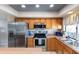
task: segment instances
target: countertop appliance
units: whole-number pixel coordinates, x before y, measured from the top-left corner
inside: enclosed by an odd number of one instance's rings
[[[9,23],[8,26],[8,47],[26,47],[27,40],[28,34],[28,24],[23,22],[11,22],[13,23]]]

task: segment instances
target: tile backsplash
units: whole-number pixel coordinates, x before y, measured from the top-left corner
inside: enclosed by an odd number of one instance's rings
[[[58,30],[56,29],[47,29],[47,35],[54,35],[54,33]]]

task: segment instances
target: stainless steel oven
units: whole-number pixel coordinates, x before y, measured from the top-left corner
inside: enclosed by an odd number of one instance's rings
[[[45,47],[46,45],[46,34],[42,33],[35,33],[34,38],[35,43],[35,47]]]
[[[35,38],[35,47],[45,47],[46,45],[46,38]]]

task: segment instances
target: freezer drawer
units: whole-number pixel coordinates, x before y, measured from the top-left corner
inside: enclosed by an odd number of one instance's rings
[[[26,42],[25,37],[24,35],[16,35],[16,47],[25,47],[26,46],[25,42],[26,44],[25,40]]]

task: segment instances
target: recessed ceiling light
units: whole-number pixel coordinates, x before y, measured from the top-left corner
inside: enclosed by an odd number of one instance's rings
[[[72,14],[73,12],[74,11],[70,11],[66,14]]]
[[[39,8],[41,6],[39,5],[35,5],[36,8]]]
[[[54,6],[52,3],[51,5],[49,5],[50,8]]]
[[[23,8],[27,7],[25,5],[21,5],[22,9]]]

